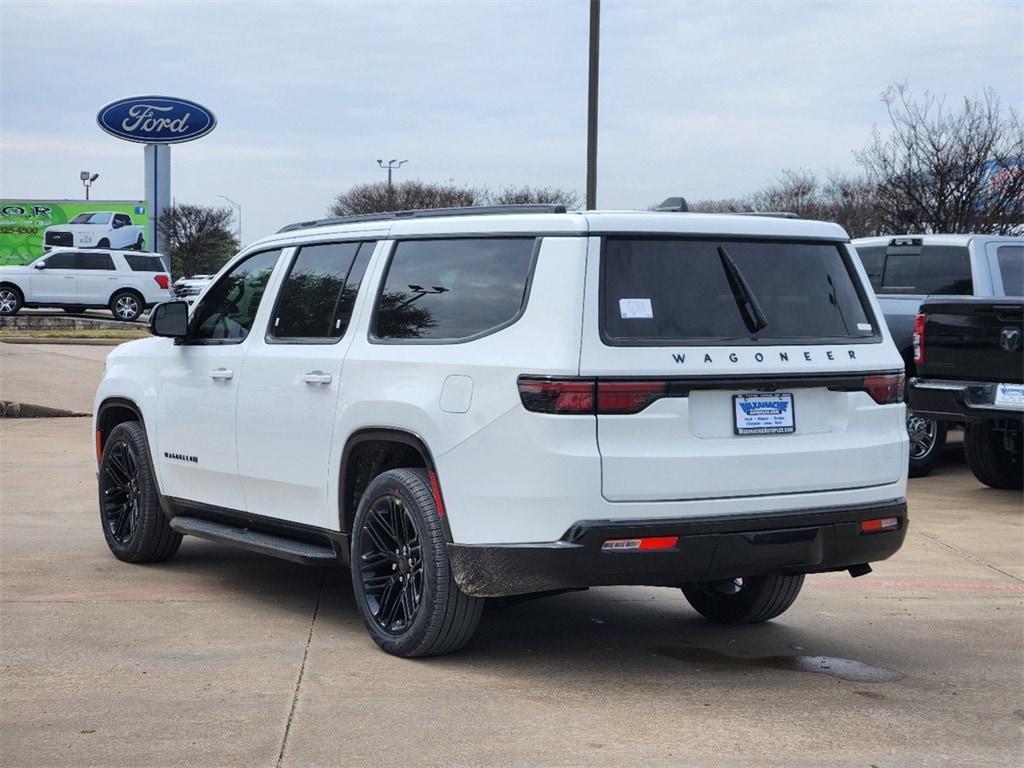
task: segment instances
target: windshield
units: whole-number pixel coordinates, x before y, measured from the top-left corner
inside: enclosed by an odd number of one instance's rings
[[[825,340],[872,339],[878,333],[840,245],[831,243],[719,240],[607,238],[603,259],[602,290],[603,335],[611,344],[656,344],[726,342],[734,343],[781,342],[804,339]]]
[[[72,219],[69,223],[74,224],[96,224],[102,225],[110,223],[111,213],[80,213]]]

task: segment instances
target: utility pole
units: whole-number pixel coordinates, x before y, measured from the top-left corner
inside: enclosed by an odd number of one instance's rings
[[[217,196],[226,201],[237,209],[237,239],[240,247],[242,243],[242,234],[241,211],[241,205],[225,195],[221,194]]]
[[[386,165],[382,160],[378,159],[377,161],[380,168],[386,169],[388,174],[387,181],[388,204],[390,209],[394,209],[392,176],[393,170],[397,169],[409,161],[405,160],[399,161],[395,159],[389,160]]]
[[[588,104],[587,163],[586,198],[586,208],[591,210],[596,208],[597,175],[598,84],[599,65],[600,0],[590,0]]]

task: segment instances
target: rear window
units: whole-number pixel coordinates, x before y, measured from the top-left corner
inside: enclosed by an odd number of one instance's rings
[[[876,292],[881,288],[882,278],[885,262],[886,246],[873,246],[871,247],[857,247],[856,250],[870,281],[872,287]]]
[[[1024,296],[1024,246],[1000,246],[997,250],[997,258],[1002,280],[1004,296]]]
[[[727,342],[743,344],[806,340],[857,340],[873,338],[878,334],[841,249],[836,244],[711,240],[607,238],[602,267],[602,330],[605,341],[613,345]]]
[[[381,340],[418,340],[459,341],[478,337],[506,326],[517,318],[524,303],[536,239],[531,238],[470,238],[402,241],[397,244],[377,305],[372,335]]]
[[[124,257],[132,271],[153,272],[167,272],[160,257],[152,256],[145,256],[137,254],[129,254],[125,253]]]
[[[966,246],[925,245],[908,247],[890,247],[887,253],[880,293],[887,294],[951,295],[973,295],[973,289],[969,252]]]

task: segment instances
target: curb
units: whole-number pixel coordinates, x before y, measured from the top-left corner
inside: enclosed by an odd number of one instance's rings
[[[0,401],[0,418],[43,418],[66,417],[83,417],[90,416],[92,414],[76,412],[68,410],[11,401]]]

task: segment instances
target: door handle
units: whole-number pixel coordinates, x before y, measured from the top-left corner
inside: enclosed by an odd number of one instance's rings
[[[315,370],[305,373],[302,377],[303,381],[309,384],[319,384],[326,385],[332,383],[332,375],[323,371]]]
[[[233,378],[233,371],[225,368],[218,368],[210,371],[209,374],[210,378],[216,380],[229,380]]]
[[[68,275],[63,278],[64,279],[71,280],[76,279],[76,276],[72,275]]]

